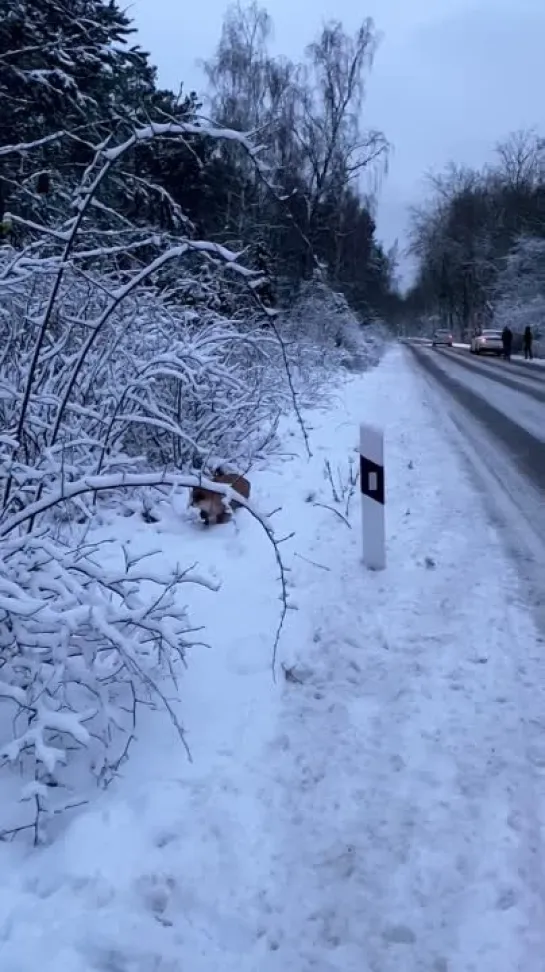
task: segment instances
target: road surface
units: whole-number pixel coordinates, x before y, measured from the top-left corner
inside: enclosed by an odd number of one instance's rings
[[[545,577],[545,367],[539,363],[519,361],[506,362],[499,358],[474,357],[464,348],[444,349],[408,342],[408,346],[436,394],[436,408],[445,420],[445,434],[452,436],[453,446],[461,449],[470,464],[491,517],[501,528],[511,554],[515,558],[540,628],[545,634],[545,598],[543,594],[543,581]],[[479,515],[478,511],[468,510],[468,517]]]

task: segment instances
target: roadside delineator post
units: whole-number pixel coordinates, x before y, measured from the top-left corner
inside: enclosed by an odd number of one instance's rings
[[[360,428],[360,486],[362,501],[362,522],[363,560],[369,570],[383,570],[386,566],[385,501],[384,448],[384,435],[382,429],[375,426],[361,423]]]

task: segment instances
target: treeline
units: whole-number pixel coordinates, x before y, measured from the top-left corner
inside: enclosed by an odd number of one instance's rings
[[[214,141],[195,132],[180,138],[149,140],[138,145],[108,184],[95,207],[95,220],[105,228],[112,219],[170,234],[178,230],[246,253],[248,264],[263,273],[262,300],[273,307],[290,299],[302,281],[310,278],[319,266],[333,288],[342,292],[360,315],[386,315],[397,299],[393,291],[393,260],[377,241],[371,189],[387,160],[388,144],[383,132],[364,130],[361,125],[366,83],[378,42],[372,22],[367,19],[353,37],[346,34],[339,22],[326,25],[298,64],[270,54],[271,18],[257,3],[228,10],[216,51],[204,65],[211,108],[195,94],[162,90],[148,55],[132,42],[135,25],[113,0],[0,0],[0,217],[9,211],[41,225],[59,225],[74,205],[74,192],[91,163],[98,144],[130,137],[138,126],[196,119],[205,114],[222,126],[252,133],[261,146],[259,169],[235,141]],[[11,242],[24,239],[25,228],[2,225]],[[131,266],[131,255],[119,255],[118,267]]]
[[[545,320],[545,140],[534,131],[513,134],[497,147],[495,164],[480,171],[452,166],[442,175],[431,180],[432,193],[429,200],[413,214],[412,249],[418,260],[418,279],[406,299],[407,313],[423,325],[440,321],[465,339],[474,326],[508,323],[518,333],[529,323],[539,335]]]

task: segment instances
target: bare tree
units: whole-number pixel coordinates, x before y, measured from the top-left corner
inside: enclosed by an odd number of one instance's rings
[[[271,56],[267,48],[272,34],[272,21],[267,11],[254,0],[245,7],[239,1],[229,8],[226,14],[219,43],[213,58],[201,62],[209,84],[211,113],[219,122],[235,129],[253,133],[262,147],[262,157],[266,160],[268,176],[266,181],[249,161],[238,162],[239,184],[231,188],[226,225],[236,226],[238,239],[245,240],[268,228],[270,194],[267,184],[282,184],[286,173],[298,168],[300,151],[294,136],[297,125],[298,100],[299,94],[296,82],[297,68],[292,62]],[[228,156],[232,147],[224,144],[222,151]]]
[[[371,20],[366,20],[353,36],[348,35],[338,21],[325,25],[316,41],[307,47],[305,63],[297,64],[270,55],[268,48],[272,28],[268,13],[253,0],[247,8],[238,3],[229,9],[214,59],[203,64],[211,87],[211,102],[214,116],[224,124],[254,132],[264,146],[269,181],[282,191],[283,198],[292,202],[287,218],[302,240],[301,270],[305,276],[316,266],[317,253],[325,257],[334,281],[341,278],[342,253],[346,251],[347,236],[361,229],[364,221],[358,218],[362,207],[361,178],[363,173],[377,177],[387,159],[388,145],[382,132],[363,129],[361,116],[365,97],[366,76],[372,65],[378,40]],[[271,213],[264,185],[259,183],[262,173],[253,173],[242,179],[238,191],[245,194],[243,206],[238,205],[240,238],[254,237],[262,228],[271,233]],[[363,207],[370,213],[370,202]],[[320,245],[325,237],[329,245]]]
[[[300,88],[302,107],[301,127],[298,133],[310,169],[311,181],[310,211],[312,215],[328,193],[342,191],[365,170],[387,157],[388,144],[382,132],[375,130],[362,131],[361,115],[365,94],[365,74],[372,66],[377,44],[377,38],[372,20],[367,19],[352,38],[345,33],[340,22],[332,22],[323,28],[320,38],[306,49],[310,64],[300,72],[303,82]]]
[[[535,186],[543,172],[544,157],[543,152],[543,146],[534,130],[519,130],[512,133],[495,147],[500,161],[500,169],[503,180],[512,189],[519,190],[524,186],[529,188]]]
[[[239,1],[228,9],[223,24],[220,40],[213,58],[201,62],[210,86],[212,110],[215,118],[243,131],[255,130],[261,127],[270,106],[266,104],[268,92],[267,75],[268,62],[267,45],[272,29],[271,19],[267,11],[253,0],[246,8]]]
[[[347,230],[344,224],[345,203],[351,185],[359,183],[364,172],[376,178],[381,170],[379,163],[386,164],[388,153],[388,143],[382,131],[362,129],[361,117],[365,95],[366,74],[371,69],[377,45],[377,37],[372,20],[367,19],[352,37],[345,33],[341,23],[334,21],[324,26],[318,39],[307,48],[307,63],[299,69],[300,118],[295,130],[304,161],[308,219],[306,231],[311,240],[319,233],[320,209],[327,205],[336,212],[334,267],[339,267],[342,242]],[[371,187],[376,189],[376,180]]]

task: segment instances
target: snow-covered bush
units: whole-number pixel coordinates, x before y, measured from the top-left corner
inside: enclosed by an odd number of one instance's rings
[[[63,276],[41,355],[32,363],[38,323],[43,317],[56,274],[47,267],[27,265],[22,275],[10,273],[11,252],[0,265],[3,306],[3,358],[0,379],[0,420],[5,433],[0,444],[0,484],[2,488],[0,586],[0,764],[22,774],[24,795],[34,800],[40,821],[74,799],[68,783],[74,779],[74,765],[89,765],[99,781],[108,784],[133,736],[139,702],[164,704],[183,738],[176,707],[170,705],[161,686],[165,673],[176,678],[187,645],[197,637],[185,611],[181,585],[190,582],[212,585],[192,572],[162,573],[130,560],[129,552],[114,544],[111,551],[86,545],[73,531],[74,520],[85,521],[98,494],[113,497],[127,486],[145,490],[151,485],[198,482],[182,472],[226,460],[248,464],[274,435],[276,419],[287,397],[274,369],[269,382],[270,356],[278,363],[277,341],[267,331],[167,306],[155,293],[142,288],[119,304],[99,333],[98,328],[111,299],[106,281],[96,277],[93,288],[70,268]],[[70,539],[58,521],[68,519]]]
[[[62,458],[65,476],[109,472],[137,465],[185,468],[217,458],[246,461],[270,438],[283,400],[278,388],[271,389],[266,380],[270,356],[278,353],[274,337],[262,328],[242,327],[217,315],[165,305],[157,295],[142,288],[122,301],[99,330],[112,300],[98,276],[94,292],[71,271],[63,276],[55,308],[53,332],[46,335],[44,351],[36,363],[32,394],[26,406],[26,421],[18,434],[24,438],[26,464],[48,476]],[[0,414],[3,428],[15,433],[25,398],[34,330],[30,324],[43,316],[55,274],[38,272],[0,284],[4,305],[2,334],[3,356]]]
[[[545,338],[545,239],[526,236],[520,238],[505,259],[497,280],[495,298],[495,321],[501,328],[507,323],[516,334],[522,334],[527,324],[533,328],[535,338],[539,340]]]
[[[206,273],[236,275],[251,288],[258,275],[245,269],[234,252],[195,238],[190,225],[180,217],[174,234],[159,235],[117,219],[102,195],[113,166],[136,142],[166,135],[183,137],[186,125],[174,123],[140,129],[120,145],[99,146],[73,197],[70,217],[59,216],[59,225],[40,225],[14,215],[8,222],[20,225],[28,242],[18,248],[8,242],[0,249],[0,423],[0,542],[0,766],[22,776],[25,796],[34,800],[39,818],[61,808],[77,767],[90,765],[97,778],[106,783],[127,751],[140,703],[161,702],[183,736],[179,715],[162,688],[165,673],[175,679],[187,644],[198,638],[184,608],[183,583],[213,584],[181,566],[175,576],[133,561],[120,544],[92,546],[85,542],[85,522],[96,497],[160,485],[192,486],[199,481],[191,470],[207,470],[219,460],[247,465],[273,438],[279,413],[285,407],[291,384],[280,377],[285,354],[273,329],[254,323],[227,319],[212,302],[199,299]],[[180,303],[161,275],[166,267],[185,268],[178,277],[197,280],[190,306]],[[222,137],[222,132],[211,130],[208,137]]]
[[[117,546],[112,564],[106,567],[104,551],[80,542],[74,550],[43,534],[2,536],[2,568],[0,572],[0,701],[0,730],[10,729],[11,739],[0,739],[0,760],[22,772],[24,797],[33,797],[41,814],[59,811],[70,799],[75,751],[86,752],[88,765],[98,781],[106,785],[126,754],[136,728],[137,708],[141,702],[154,703],[159,699],[166,706],[182,738],[183,732],[176,709],[167,700],[160,686],[160,677],[169,672],[175,676],[186,647],[195,637],[176,592],[183,581],[213,585],[193,573],[171,575],[151,570]]]
[[[303,373],[315,366],[341,367],[354,371],[363,370],[378,363],[384,347],[387,334],[377,322],[363,324],[349,306],[343,294],[332,291],[324,280],[321,270],[317,269],[312,279],[302,285],[297,300],[281,321],[282,335],[296,344]]]
[[[165,672],[175,679],[186,645],[196,638],[184,608],[183,583],[213,584],[181,567],[173,577],[134,561],[118,543],[111,550],[86,544],[84,528],[97,497],[116,497],[120,491],[163,485],[191,486],[219,462],[235,463],[246,471],[258,453],[272,444],[280,411],[296,404],[296,389],[315,387],[317,366],[361,368],[379,358],[380,337],[363,330],[343,299],[317,281],[304,290],[296,307],[279,321],[257,301],[253,319],[246,312],[261,275],[244,268],[237,253],[195,237],[190,223],[175,211],[175,232],[161,235],[118,219],[108,204],[107,181],[119,160],[138,142],[196,132],[195,124],[167,123],[135,130],[124,142],[99,146],[73,195],[69,217],[60,214],[58,225],[39,225],[15,214],[9,219],[24,231],[26,244],[17,248],[12,240],[0,248],[0,543],[0,765],[22,775],[25,796],[35,801],[38,821],[49,812],[57,812],[76,766],[89,765],[99,780],[107,782],[128,751],[140,702],[159,701],[168,711],[183,739],[180,717],[161,686]],[[243,317],[224,293],[231,274],[250,294]],[[242,135],[202,128],[203,136],[239,140],[251,156],[253,150]],[[285,594],[283,567],[274,547]],[[270,540],[275,541],[269,527],[261,521]]]

